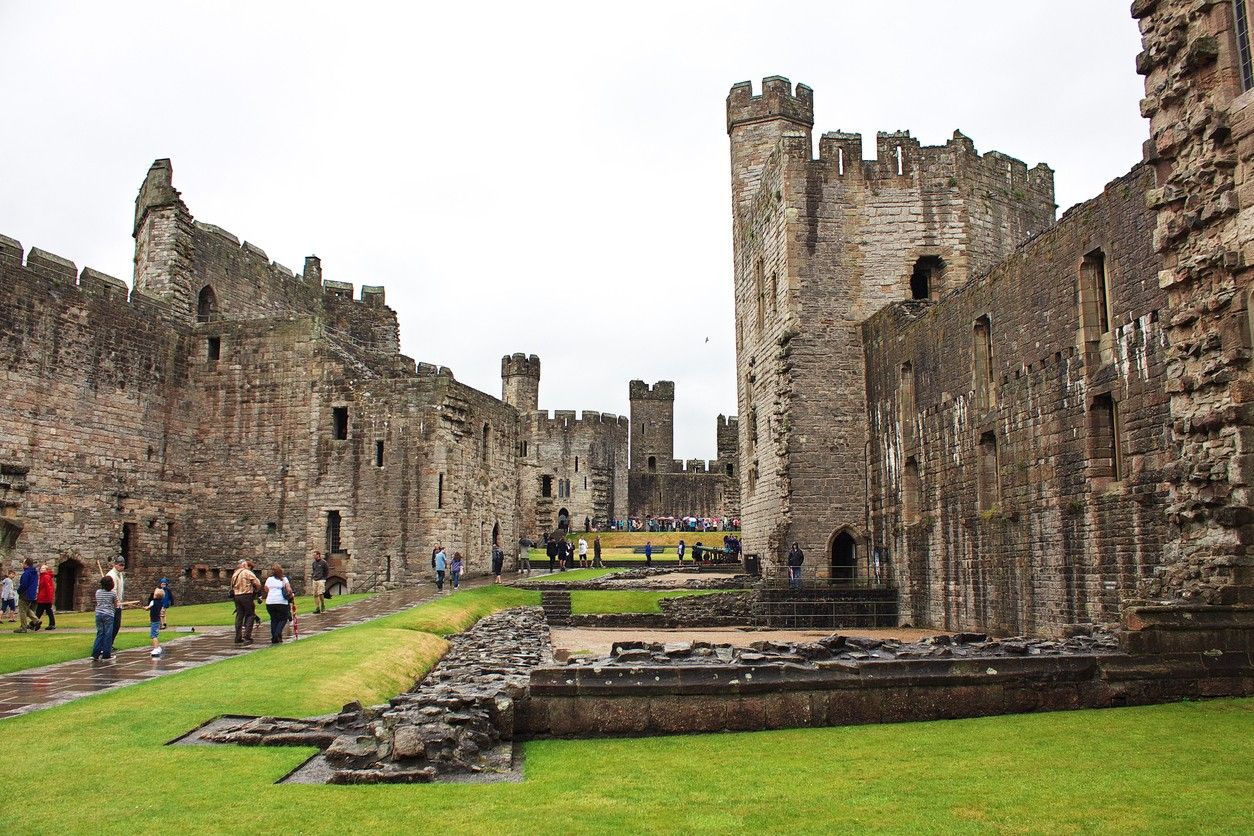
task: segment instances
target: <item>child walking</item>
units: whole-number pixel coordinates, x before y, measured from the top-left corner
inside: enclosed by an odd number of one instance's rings
[[[114,587],[114,579],[107,575],[101,578],[98,589],[95,593],[95,619],[97,631],[92,653],[92,661],[111,658],[113,646],[113,628],[115,613],[119,603]]]
[[[463,558],[460,552],[455,552],[453,556],[451,567],[451,580],[453,590],[457,590],[459,586],[459,582],[463,567]]]
[[[9,569],[0,582],[0,618],[9,622],[16,622],[17,598],[14,580],[14,572]]]
[[[159,633],[162,626],[162,616],[164,605],[164,591],[161,587],[157,587],[153,591],[147,606],[150,618],[150,636],[152,648],[150,655],[155,658],[162,656],[163,652],[159,640]]]

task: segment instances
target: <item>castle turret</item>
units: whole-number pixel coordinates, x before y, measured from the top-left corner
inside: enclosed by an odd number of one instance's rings
[[[501,365],[502,385],[502,400],[524,413],[538,411],[538,391],[541,369],[539,356],[516,353],[502,357]]]
[[[640,472],[669,472],[674,468],[673,455],[673,431],[674,383],[670,381],[660,381],[651,386],[640,380],[632,380],[629,385],[630,417],[630,469]]]
[[[813,91],[808,86],[798,83],[794,91],[790,80],[780,75],[763,78],[761,95],[753,96],[751,82],[740,82],[732,87],[726,102],[727,128],[732,148],[732,191],[734,216],[738,216],[757,193],[762,169],[782,134],[791,131],[804,133],[806,148],[810,147],[811,131],[814,123],[813,106]]]
[[[199,288],[193,288],[191,257],[193,246],[193,218],[172,184],[172,167],[170,159],[157,159],[151,166],[137,195],[133,233],[136,242],[134,260],[134,286],[136,290],[168,300],[175,320],[190,323],[196,320]]]

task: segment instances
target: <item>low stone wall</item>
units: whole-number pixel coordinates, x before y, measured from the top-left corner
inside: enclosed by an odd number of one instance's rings
[[[561,580],[528,580],[516,581],[515,585],[524,587],[554,590],[593,591],[628,589],[748,589],[758,581],[750,575],[738,574],[733,577],[716,578],[703,576],[702,572],[690,567],[678,568],[654,568],[647,569],[633,569],[614,573],[593,579],[569,581]],[[669,584],[663,585],[652,583],[651,578],[662,575],[672,575],[680,573],[688,576],[682,585]],[[739,571],[739,565],[724,568],[720,566],[717,571]]]
[[[1054,642],[1015,640],[987,641],[980,635],[954,641],[943,637],[909,645],[837,636],[814,643],[797,645],[762,642],[746,650],[698,643],[671,646],[628,643],[616,645],[613,657],[533,670],[526,710],[519,715],[521,734],[565,737],[635,735],[769,729],[945,719],[1027,712],[1159,703],[1187,698],[1247,695],[1254,693],[1254,673],[1249,652],[1212,651],[1142,656],[1119,652],[1113,638],[1103,636]]]
[[[660,613],[619,613],[570,615],[567,623],[575,627],[613,629],[635,628],[652,630],[665,629],[689,629],[709,627],[743,626],[749,624],[756,593],[751,590],[741,591],[716,592],[706,595],[689,595],[659,600]]]

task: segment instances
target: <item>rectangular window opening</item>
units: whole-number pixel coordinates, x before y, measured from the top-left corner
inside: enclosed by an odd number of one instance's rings
[[[920,515],[920,484],[917,460],[912,457],[906,460],[903,478],[901,503],[903,522],[907,524],[918,522]]]
[[[277,534],[277,523],[272,521],[266,523],[266,534],[272,536]]]
[[[341,528],[341,515],[339,511],[326,511],[326,548],[328,553],[333,554],[342,553]]]
[[[348,408],[345,406],[332,407],[333,431],[333,438],[336,440],[346,440],[348,437]]]
[[[437,483],[437,501],[436,505],[437,509],[442,509],[443,505],[444,481],[444,474],[439,472]]]
[[[765,329],[765,316],[766,298],[764,268],[764,261],[760,258],[756,261],[755,272],[755,288],[757,299],[756,314],[758,335],[761,337]]]
[[[996,435],[992,431],[982,434],[979,443],[978,493],[979,509],[985,511],[996,509],[1000,503],[999,461]]]
[[[992,351],[991,322],[988,316],[982,316],[976,320],[973,329],[973,386],[976,404],[983,409],[992,409],[996,404],[994,381],[994,369]]]
[[[1096,397],[1093,402],[1091,416],[1093,442],[1091,450],[1095,477],[1107,476],[1113,483],[1122,481],[1126,472],[1118,405],[1111,395],[1107,393]]]
[[[1082,301],[1086,308],[1086,313],[1097,333],[1104,334],[1112,332],[1111,315],[1111,298],[1104,253],[1101,249],[1086,254],[1081,267],[1085,282],[1085,297]]]
[[[543,475],[541,478],[541,497],[552,497],[552,477],[548,475]]]
[[[384,466],[384,440],[376,440],[375,445],[375,463],[376,467],[381,468]]]
[[[127,570],[131,570],[134,560],[136,547],[137,533],[137,523],[129,522],[123,524],[122,535],[120,543],[120,555],[124,563]]]
[[[167,521],[166,526],[166,557],[173,557],[176,535],[176,524],[171,521]]]
[[[1254,88],[1254,59],[1252,55],[1249,19],[1250,15],[1248,4],[1248,0],[1233,0],[1234,8],[1234,26],[1237,44],[1237,55],[1243,91]]]
[[[215,363],[220,359],[221,353],[221,338],[217,336],[210,336],[206,342],[206,360],[210,363]]]

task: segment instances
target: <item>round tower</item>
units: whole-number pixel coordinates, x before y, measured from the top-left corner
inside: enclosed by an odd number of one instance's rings
[[[540,361],[537,355],[516,354],[503,356],[501,365],[502,385],[502,400],[524,413],[538,411],[538,392],[540,377]]]

